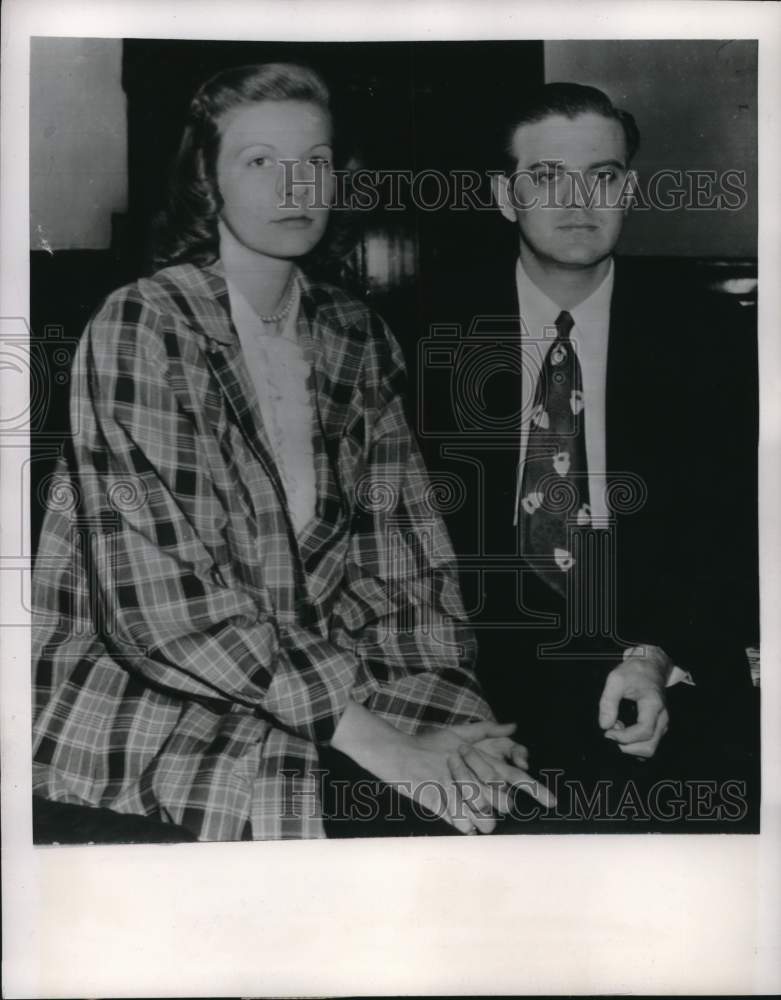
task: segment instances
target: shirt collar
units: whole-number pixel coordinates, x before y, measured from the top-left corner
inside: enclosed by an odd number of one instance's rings
[[[539,318],[544,321],[544,325],[552,326],[562,309],[539,288],[527,274],[519,257],[516,268],[516,281],[521,314]],[[607,325],[614,282],[614,263],[611,257],[609,269],[603,280],[588,298],[569,311],[573,318],[575,325],[581,329],[598,324]]]

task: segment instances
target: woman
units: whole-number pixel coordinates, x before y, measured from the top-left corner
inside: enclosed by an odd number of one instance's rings
[[[333,151],[328,91],[315,72],[295,65],[271,64],[227,70],[204,84],[192,101],[177,165],[163,269],[109,296],[85,330],[74,364],[71,403],[73,435],[51,491],[34,580],[35,634],[34,791],[52,800],[106,807],[182,825],[203,841],[323,836],[323,811],[317,778],[319,752],[336,751],[465,832],[493,830],[493,810],[507,807],[506,784],[527,780],[525,750],[509,740],[510,728],[493,722],[472,674],[473,639],[463,619],[453,555],[401,405],[404,368],[399,348],[380,318],[336,288],[312,283],[294,263],[314,250],[328,223]]]

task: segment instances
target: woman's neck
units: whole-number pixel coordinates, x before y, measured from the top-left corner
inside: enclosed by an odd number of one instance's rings
[[[258,316],[269,316],[275,314],[284,306],[294,266],[293,261],[264,256],[245,247],[220,220],[218,224],[220,257],[222,261],[227,279],[239,290]]]

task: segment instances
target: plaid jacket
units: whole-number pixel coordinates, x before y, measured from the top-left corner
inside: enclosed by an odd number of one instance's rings
[[[71,435],[52,482],[33,580],[34,790],[54,800],[92,804],[183,824],[205,841],[323,836],[317,776],[317,746],[327,744],[350,697],[403,730],[491,717],[473,674],[474,639],[464,620],[452,550],[437,507],[446,491],[428,479],[403,411],[404,368],[399,348],[380,318],[338,289],[303,281],[298,334],[312,363],[317,509],[304,534],[296,538],[229,309],[221,263],[210,267],[174,266],[111,294],[86,328],[72,371]]]

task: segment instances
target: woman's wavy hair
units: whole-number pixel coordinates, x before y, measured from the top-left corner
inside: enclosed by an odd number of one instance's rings
[[[183,135],[171,172],[167,209],[155,222],[152,240],[151,263],[153,271],[174,264],[188,262],[201,266],[212,263],[218,258],[219,248],[217,221],[222,202],[217,183],[216,168],[221,136],[218,122],[224,115],[236,108],[266,100],[276,101],[295,100],[315,104],[331,115],[331,101],[328,87],[316,71],[303,65],[288,63],[267,63],[226,69],[213,76],[200,87],[190,102]]]

